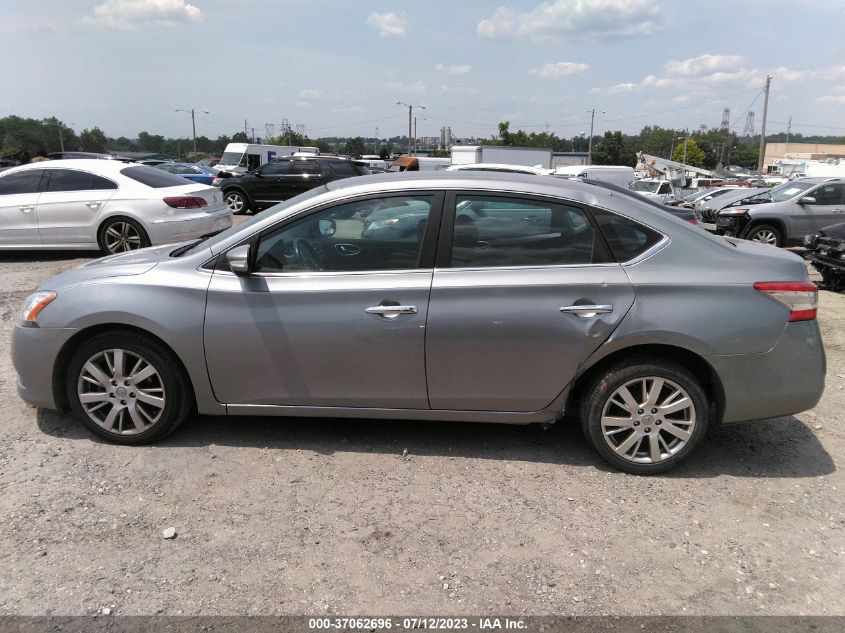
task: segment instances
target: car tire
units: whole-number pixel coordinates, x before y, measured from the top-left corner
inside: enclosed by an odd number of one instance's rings
[[[250,205],[249,200],[245,193],[238,189],[230,189],[224,193],[224,201],[231,212],[236,215],[246,213],[250,211]]]
[[[581,402],[581,421],[583,430],[587,438],[597,451],[609,464],[625,472],[640,475],[652,475],[662,473],[676,466],[693,452],[706,435],[710,411],[708,398],[696,377],[680,365],[655,359],[639,359],[627,361],[612,367],[594,380]]]
[[[106,220],[101,226],[98,232],[98,245],[105,254],[116,254],[150,246],[151,242],[144,228],[135,220],[125,217],[113,217]]]
[[[92,433],[112,443],[128,445],[146,444],[161,439],[175,430],[194,408],[193,390],[179,360],[162,344],[135,332],[121,330],[102,333],[83,343],[73,354],[67,367],[65,382],[67,400],[74,415]]]
[[[754,241],[778,247],[783,246],[783,237],[779,228],[769,224],[756,224],[746,231],[745,238],[750,241]]]

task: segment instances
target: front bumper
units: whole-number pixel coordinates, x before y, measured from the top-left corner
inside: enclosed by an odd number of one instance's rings
[[[233,217],[231,211],[225,209],[212,213],[202,212],[170,217],[149,223],[149,237],[153,245],[165,244],[195,239],[223,231],[233,225]]]
[[[78,330],[67,328],[53,328],[27,327],[17,324],[13,331],[11,348],[13,365],[17,373],[17,388],[19,396],[26,402],[36,406],[51,409],[57,408],[54,391],[53,376],[55,363],[60,351],[65,344]]]
[[[732,422],[786,416],[813,408],[819,401],[823,393],[826,368],[826,361],[817,320],[788,323],[776,345],[768,352],[757,354],[716,355],[707,358],[721,379],[725,394],[724,422]]]

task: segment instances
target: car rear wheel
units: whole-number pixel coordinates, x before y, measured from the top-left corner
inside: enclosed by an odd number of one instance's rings
[[[698,380],[684,368],[676,364],[641,360],[626,362],[610,369],[594,382],[582,404],[581,420],[585,434],[598,452],[608,463],[628,473],[646,475],[662,473],[674,467],[692,453],[705,436],[709,417],[708,400]]]
[[[107,220],[99,230],[98,242],[101,250],[108,254],[112,254],[134,250],[150,246],[151,242],[146,232],[140,224],[134,220],[127,218],[118,217]]]
[[[249,203],[245,194],[239,190],[231,190],[225,193],[225,201],[230,211],[234,214],[239,214],[249,212]]]
[[[780,230],[772,225],[763,224],[759,224],[752,227],[746,234],[746,239],[778,247],[782,246],[783,240]]]
[[[75,416],[94,434],[113,443],[133,445],[149,443],[170,434],[185,418],[193,407],[192,390],[178,360],[163,345],[132,332],[120,331],[100,334],[81,345],[70,361],[66,377],[66,391],[69,404]]]

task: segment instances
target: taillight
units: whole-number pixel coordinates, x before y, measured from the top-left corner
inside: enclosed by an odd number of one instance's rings
[[[181,209],[198,208],[207,206],[207,202],[202,197],[194,196],[176,196],[172,197],[164,197],[163,200],[168,206]]]
[[[694,217],[690,218],[689,217],[686,221],[691,224],[696,225],[700,224],[699,223],[698,220]]]
[[[754,283],[754,288],[782,304],[790,311],[789,321],[802,321],[815,319],[817,315],[818,291],[816,285],[808,281],[798,282],[760,282]]]

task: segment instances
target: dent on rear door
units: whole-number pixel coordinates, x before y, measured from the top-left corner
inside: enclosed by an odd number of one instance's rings
[[[574,377],[579,366],[612,334],[632,305],[635,295],[627,275],[617,263],[586,266],[499,270],[435,270],[430,302],[426,342],[426,363],[430,404],[433,409],[536,412],[549,406]],[[560,308],[580,304],[612,305],[611,312],[587,316],[563,312]]]

